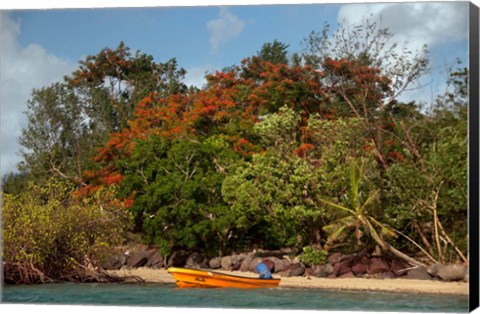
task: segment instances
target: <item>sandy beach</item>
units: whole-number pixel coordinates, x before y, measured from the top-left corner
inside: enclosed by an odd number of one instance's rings
[[[281,277],[280,287],[297,288],[310,288],[332,290],[349,290],[372,291],[402,292],[411,293],[443,294],[460,295],[468,295],[468,283],[464,282],[446,282],[430,280],[390,279],[343,278],[290,277]],[[164,269],[136,268],[138,269],[126,269],[109,272],[118,276],[136,276],[142,278],[145,282],[152,283],[174,283],[173,277]],[[257,277],[256,273],[234,271],[230,272],[226,271],[219,271],[225,273],[240,276],[253,277]]]

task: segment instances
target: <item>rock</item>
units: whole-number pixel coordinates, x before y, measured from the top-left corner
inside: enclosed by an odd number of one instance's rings
[[[290,265],[290,267],[279,274],[283,277],[285,277],[302,276],[305,272],[305,267],[303,264],[299,263],[295,263],[295,264]]]
[[[225,256],[221,258],[221,268],[224,270],[232,271],[232,256]]]
[[[250,264],[251,264],[253,260],[253,256],[248,254],[242,262],[240,267],[240,271],[242,272],[246,272],[250,271]]]
[[[405,275],[411,267],[410,265],[402,260],[398,259],[394,259],[391,264],[390,267],[391,270],[397,277]]]
[[[216,257],[212,258],[209,262],[209,268],[213,269],[217,269],[221,267],[221,262],[222,258],[220,257]]]
[[[274,266],[275,266],[274,262],[269,259],[271,258],[265,258],[263,261],[263,262],[267,267],[269,270],[269,271],[273,273],[274,271]]]
[[[427,271],[430,275],[435,276],[437,275],[439,267],[442,264],[436,263],[431,265],[430,264],[427,268]]]
[[[362,263],[356,263],[351,267],[351,271],[356,275],[361,275],[366,273],[367,271],[368,265],[366,265]]]
[[[369,259],[365,256],[362,256],[358,258],[352,263],[351,270],[355,275],[358,275],[365,274],[367,271],[369,263]]]
[[[341,259],[343,255],[342,254],[337,252],[337,253],[330,254],[328,257],[328,262],[333,266],[338,263]]]
[[[326,276],[323,270],[322,265],[315,265],[305,269],[305,276],[322,277]]]
[[[314,266],[312,266],[307,268],[306,267],[304,275],[307,277],[309,277],[313,275],[314,270]]]
[[[392,272],[391,271],[387,272],[381,273],[381,278],[384,279],[392,279],[396,278],[396,275]]]
[[[290,266],[290,262],[288,260],[282,259],[275,257],[270,257],[269,259],[273,262],[274,266],[272,271],[276,273],[284,271],[286,268]]]
[[[232,271],[238,271],[240,269],[241,265],[242,262],[240,261],[238,261],[232,265],[231,268]]]
[[[237,255],[225,256],[221,258],[221,265],[222,269],[231,271],[234,270],[239,270],[241,267],[243,261],[246,257],[246,255],[242,254]]]
[[[135,254],[128,259],[127,262],[127,267],[130,268],[136,268],[144,266],[147,263],[148,259],[144,254],[138,253],[139,254]]]
[[[349,259],[344,259],[338,262],[333,266],[335,274],[339,277],[340,276],[349,272],[351,272],[351,265],[350,267],[351,260]]]
[[[200,268],[205,269],[209,268],[208,261],[208,260],[205,256],[204,259],[200,262],[198,264]]]
[[[336,276],[340,276],[347,273],[351,271],[351,265],[355,258],[355,256],[349,255],[342,255],[338,258],[338,262],[334,260],[335,264],[332,264],[335,272]]]
[[[444,281],[455,281],[464,280],[465,276],[466,276],[467,270],[465,266],[457,264],[451,264],[447,265],[439,264],[434,264],[429,266],[427,270],[430,275],[436,276],[440,278]]]
[[[406,275],[401,278],[409,279],[426,280],[431,280],[432,278],[427,271],[427,269],[423,267],[418,267],[408,271]]]
[[[241,266],[243,261],[246,257],[246,255],[242,254],[238,254],[240,255],[232,255],[232,257],[231,264],[232,262],[231,270],[235,270],[233,271],[239,270]]]
[[[183,251],[175,251],[170,257],[168,260],[167,267],[184,267],[186,263],[187,259],[189,255],[187,252]]]
[[[123,253],[117,253],[119,252],[108,255],[105,259],[103,259],[100,264],[100,267],[105,270],[112,270],[119,269],[119,268],[124,265],[120,263],[121,258],[123,257],[124,261],[126,261],[126,259],[123,255]]]
[[[369,262],[367,272],[369,275],[383,272],[387,272],[390,271],[390,267],[388,262],[385,258],[379,257],[372,257]]]
[[[305,272],[305,267],[304,265],[300,263],[296,263],[296,264],[291,265],[290,270],[290,276],[302,276]]]
[[[243,262],[243,260],[248,256],[245,254],[233,254],[232,257],[232,263],[235,264]]]
[[[202,255],[196,252],[191,253],[186,260],[185,267],[190,268],[199,269],[204,268],[208,268],[207,259]]]
[[[309,269],[309,275],[314,277],[323,278],[327,277],[333,273],[334,272],[334,268],[332,265],[328,264],[323,264],[325,265],[316,265],[310,268]]]
[[[289,273],[291,265],[288,268],[278,274],[282,277],[290,277]]]
[[[328,263],[324,265],[325,269],[324,269],[327,274],[330,275],[335,273],[334,268],[331,264]]]
[[[149,259],[145,266],[157,269],[162,267],[164,259],[162,255],[157,251],[155,249],[155,251]]]
[[[354,276],[353,272],[349,272],[344,274],[340,276],[338,277],[340,278],[355,278],[355,274]]]
[[[153,253],[147,250],[139,249],[135,249],[129,252],[129,256],[126,262],[126,266],[129,268],[136,268],[141,267],[146,265],[149,259],[153,254]]]
[[[359,257],[355,255],[342,255],[341,259],[340,257],[340,262],[344,262],[345,261],[349,263],[351,263],[357,258]]]
[[[115,269],[120,269],[124,267],[126,268],[126,263],[129,255],[122,253],[119,257],[117,262],[115,266]]]

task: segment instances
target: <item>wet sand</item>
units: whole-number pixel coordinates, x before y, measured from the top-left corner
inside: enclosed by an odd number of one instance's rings
[[[344,290],[377,291],[416,293],[436,294],[468,295],[468,283],[464,282],[446,282],[431,280],[389,279],[344,278],[289,277],[281,277],[280,287],[293,288],[310,288],[330,290]],[[109,272],[118,276],[134,276],[142,278],[145,282],[152,283],[174,283],[173,277],[164,269],[137,268],[114,271]],[[223,273],[256,278],[258,274],[247,272],[234,271],[230,272],[226,271],[218,271]],[[274,274],[274,277],[280,277]]]

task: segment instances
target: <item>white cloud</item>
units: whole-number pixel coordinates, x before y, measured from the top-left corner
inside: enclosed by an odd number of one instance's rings
[[[412,48],[417,48],[425,44],[432,46],[446,41],[462,39],[468,37],[468,2],[418,2],[416,3],[401,3],[355,4],[342,6],[338,14],[338,21],[347,20],[351,25],[360,22],[363,17],[371,14],[374,20],[381,21],[382,28],[387,28],[395,34],[395,38],[400,42],[408,41]]]
[[[242,31],[245,25],[245,22],[241,20],[230,12],[228,8],[224,7],[220,7],[219,18],[212,20],[208,21],[206,27],[210,33],[210,40],[212,51],[216,52],[219,49],[220,45],[232,38],[237,37]]]
[[[74,66],[66,61],[48,53],[45,49],[36,44],[31,44],[26,47],[21,47],[18,41],[21,31],[21,26],[19,22],[15,21],[5,12],[0,12],[1,41],[0,94],[0,171],[2,175],[7,172],[16,170],[16,165],[21,159],[18,154],[20,147],[18,141],[22,128],[26,127],[27,123],[25,115],[27,101],[31,96],[32,88],[40,88],[56,81],[60,81],[63,77],[73,71]]]
[[[401,48],[406,48],[413,52],[420,51],[425,44],[432,51],[442,44],[448,43],[452,44],[468,38],[468,2],[418,2],[414,3],[386,3],[352,4],[341,6],[337,18],[339,23],[345,20],[350,26],[360,23],[364,17],[371,17],[370,19],[380,24],[380,28],[388,28],[394,36],[391,41],[399,44],[396,52],[401,53]],[[441,64],[432,64],[432,72],[418,80],[419,85],[425,85],[425,88],[404,92],[399,99],[403,101],[414,100],[418,102],[431,103],[439,93],[443,93],[447,74],[445,72],[445,63]],[[444,55],[444,62],[451,64],[456,56],[450,56]]]
[[[199,88],[202,88],[205,83],[207,82],[205,78],[206,72],[211,73],[214,69],[212,66],[208,65],[204,65],[199,67],[194,67],[190,69],[187,70],[187,74],[185,76],[184,83],[189,86],[192,85]]]

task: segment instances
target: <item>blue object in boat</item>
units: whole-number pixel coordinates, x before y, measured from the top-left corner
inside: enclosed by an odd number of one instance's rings
[[[264,279],[271,279],[272,277],[272,275],[268,268],[264,263],[260,262],[256,267],[256,272],[260,275],[259,278]]]

